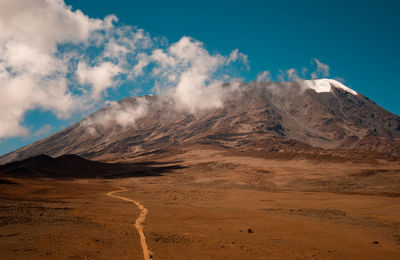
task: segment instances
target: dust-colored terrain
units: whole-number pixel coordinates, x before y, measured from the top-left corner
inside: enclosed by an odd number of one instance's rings
[[[150,167],[158,167],[151,174],[128,176],[122,175],[111,178],[51,179],[39,175],[35,178],[0,176],[0,259],[143,259],[141,240],[134,224],[142,211],[134,204],[105,194],[123,188],[128,190],[114,194],[139,202],[148,210],[145,220],[142,224],[147,245],[153,254],[153,259],[400,259],[400,163],[395,160],[348,160],[329,157],[302,158],[276,157],[253,153],[232,152],[204,147],[198,147],[178,153],[149,158],[137,158],[136,161],[152,160]]]

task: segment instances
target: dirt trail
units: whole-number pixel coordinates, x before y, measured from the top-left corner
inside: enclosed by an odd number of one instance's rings
[[[144,260],[149,260],[153,258],[153,254],[148,248],[146,241],[145,235],[144,235],[142,223],[144,222],[148,211],[140,202],[124,197],[116,195],[114,195],[114,193],[125,192],[123,191],[128,191],[127,189],[123,189],[121,190],[113,191],[106,194],[108,196],[116,198],[133,203],[138,207],[141,212],[138,218],[136,219],[135,226],[140,236],[141,245],[143,250]]]

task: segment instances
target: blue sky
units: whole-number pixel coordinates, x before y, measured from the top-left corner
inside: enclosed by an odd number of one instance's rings
[[[212,54],[218,53],[227,56],[235,49],[248,56],[249,71],[238,65],[237,74],[247,81],[255,80],[258,73],[266,70],[271,71],[272,75],[278,75],[280,70],[295,68],[300,71],[304,67],[312,69],[314,58],[330,66],[330,78],[340,78],[346,85],[367,96],[386,109],[400,115],[398,73],[400,54],[400,19],[398,15],[400,8],[398,1],[224,1],[128,1],[118,0],[108,1],[100,0],[94,1],[66,0],[66,5],[72,5],[72,11],[80,10],[89,17],[103,19],[108,15],[113,14],[119,19],[118,26],[122,24],[136,26],[142,29],[151,37],[164,38],[170,44],[177,42],[184,36],[190,36],[204,44],[204,48]],[[74,113],[59,120],[51,108],[30,108],[25,111],[21,125],[28,129],[30,133],[23,136],[9,137],[0,139],[0,154],[6,153],[57,131],[80,119],[86,113]],[[123,83],[118,89],[110,89],[105,99],[117,100],[133,93],[141,94],[147,93],[152,86],[150,81],[142,84],[141,91],[132,91],[131,84],[140,85],[140,81]]]
[[[331,74],[344,79],[347,85],[375,100],[380,105],[392,112],[400,114],[398,99],[400,95],[400,85],[398,81],[398,73],[400,57],[400,18],[398,14],[400,10],[400,1],[256,1],[252,0],[244,1],[128,1],[118,0],[108,1],[100,0],[94,5],[89,1],[70,0],[66,2],[90,15],[101,17],[114,12],[122,23],[137,25],[155,36],[166,36],[170,42],[174,42],[184,35],[191,36],[204,42],[208,50],[226,53],[235,48],[249,56],[251,71],[245,75],[248,80],[254,79],[258,71],[267,70],[276,71],[280,69],[299,68],[307,66],[314,57],[331,66]]]

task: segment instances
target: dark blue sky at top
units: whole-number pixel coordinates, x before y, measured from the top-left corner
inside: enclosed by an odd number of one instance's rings
[[[204,43],[205,48],[212,53],[227,55],[235,48],[247,55],[250,62],[250,70],[241,72],[246,81],[254,80],[259,72],[267,70],[276,75],[280,69],[285,70],[295,68],[299,70],[303,67],[310,67],[314,57],[331,67],[331,78],[337,77],[343,79],[346,85],[367,96],[386,109],[396,114],[400,115],[400,85],[398,80],[400,35],[400,1],[274,1],[257,1],[253,0],[241,1],[232,0],[228,1],[172,1],[154,0],[150,1],[106,0],[65,0],[67,4],[93,18],[103,18],[110,14],[115,14],[119,19],[119,23],[136,26],[143,29],[153,37],[166,37],[170,44],[177,41],[183,36],[190,36]],[[80,118],[73,118],[60,123],[51,112],[37,110],[26,113],[24,124],[28,127],[32,125],[55,124],[52,134]],[[11,138],[0,143],[0,155],[40,138],[32,136],[27,138]],[[128,95],[129,86],[112,97],[118,100]]]

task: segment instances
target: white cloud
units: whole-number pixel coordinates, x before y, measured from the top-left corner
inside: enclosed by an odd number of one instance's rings
[[[54,112],[60,118],[67,118],[75,111],[88,105],[92,105],[101,100],[101,95],[107,88],[117,86],[118,81],[115,77],[125,70],[130,71],[129,60],[138,48],[143,48],[151,45],[150,39],[142,30],[125,26],[116,27],[112,24],[118,20],[113,14],[102,19],[93,19],[84,14],[79,10],[74,11],[61,0],[19,0],[17,1],[0,1],[0,138],[27,135],[29,131],[21,126],[25,113],[29,110],[40,108]],[[94,52],[87,52],[91,48],[99,48]],[[66,76],[76,74],[76,79]],[[87,86],[78,86],[83,83]]]
[[[137,64],[132,68],[132,74],[135,76],[142,76],[143,74],[143,69],[149,64],[151,60],[150,60],[149,56],[144,53],[139,53],[137,56],[138,60]]]
[[[102,110],[98,112],[92,116],[87,118],[81,122],[81,125],[87,128],[90,134],[96,136],[97,132],[96,128],[99,126],[104,127],[115,126],[119,126],[125,128],[129,126],[133,126],[138,119],[145,115],[148,111],[148,102],[145,98],[137,97],[134,104],[128,103],[110,102],[106,110]]]
[[[110,62],[104,62],[99,65],[93,67],[89,67],[85,62],[79,62],[76,73],[78,77],[79,82],[82,84],[87,84],[91,85],[92,89],[91,94],[94,99],[100,99],[102,94],[106,89],[110,87],[115,86],[116,83],[113,78],[123,71],[120,67]]]
[[[227,60],[227,64],[233,63],[239,61],[240,61],[245,65],[248,70],[249,68],[249,66],[248,55],[246,55],[240,52],[239,51],[238,49],[234,49],[230,54]]]
[[[72,12],[62,1],[20,0],[22,1],[0,1],[0,94],[0,121],[1,125],[0,138],[25,135],[29,132],[20,125],[26,111],[38,107],[54,111],[60,117],[66,117],[74,107],[74,100],[67,86],[65,75],[67,71],[67,65],[56,54],[58,44],[67,43],[83,43],[87,41],[91,32],[107,26],[103,20],[89,18],[79,11]]]
[[[138,50],[151,48],[152,44],[152,41],[148,34],[147,34],[141,29],[136,29],[130,26],[120,26],[113,28],[113,37],[109,37],[107,42],[105,43],[104,54],[103,53],[104,58],[108,58],[122,66],[123,65],[128,65],[130,61],[128,58]]]
[[[256,80],[257,82],[270,81],[270,74],[271,74],[270,72],[266,70],[267,71],[263,71],[258,74]]]
[[[317,59],[315,57],[314,62],[315,62],[317,67],[316,74],[313,75],[315,76],[311,78],[313,78],[319,76],[317,75],[322,75],[324,77],[328,77],[330,73],[330,69],[329,65],[325,64],[321,62]]]
[[[222,82],[216,75],[217,71],[235,60],[238,60],[238,52],[234,50],[229,57],[227,57],[217,54],[212,55],[204,48],[202,43],[189,37],[184,36],[177,42],[173,44],[166,50],[158,49],[154,50],[150,56],[146,56],[137,64],[141,64],[141,70],[151,62],[158,64],[152,70],[153,75],[158,77],[156,91],[160,94],[172,100],[176,104],[178,108],[185,109],[193,113],[198,110],[217,107],[221,107],[224,101],[232,95],[232,91],[237,91],[237,84],[233,83],[229,86],[222,87]]]
[[[78,10],[74,12],[60,0],[47,1],[43,0],[21,0],[17,1],[0,1],[0,24],[1,38],[17,43],[23,44],[27,44],[41,53],[55,53],[58,43],[65,42],[80,43],[88,40],[91,32],[98,30],[110,25],[110,17],[105,20],[108,22],[98,19],[91,19]]]
[[[296,69],[292,68],[291,68],[286,71],[288,79],[291,81],[297,81],[295,80],[299,79],[298,73]]]
[[[327,77],[329,76],[330,68],[330,66],[321,62],[318,59],[314,58],[312,64],[316,65],[315,69],[309,71],[307,68],[303,67],[299,70],[295,68],[290,68],[286,70],[279,70],[279,72],[277,76],[278,80],[283,82],[288,81],[295,81],[300,83],[308,79],[316,79],[320,78]],[[259,76],[263,74],[261,73],[260,72]]]

